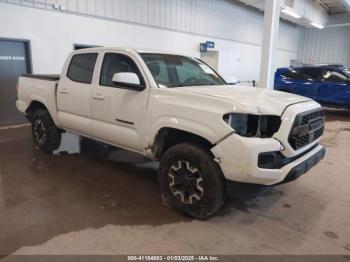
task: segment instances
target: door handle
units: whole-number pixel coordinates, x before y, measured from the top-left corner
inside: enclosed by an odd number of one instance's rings
[[[69,93],[67,89],[61,89],[60,92],[62,94],[68,94]]]
[[[94,94],[93,97],[94,100],[100,100],[101,101],[105,99],[104,96],[103,96],[100,94]]]

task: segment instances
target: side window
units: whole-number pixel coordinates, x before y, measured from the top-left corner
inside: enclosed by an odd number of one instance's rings
[[[346,81],[347,77],[344,75],[342,75],[342,74],[335,71],[326,71],[323,76],[323,78],[327,81],[339,83],[342,83]]]
[[[78,54],[73,56],[70,63],[67,74],[67,77],[73,81],[81,83],[90,84],[91,84],[93,76],[94,69],[98,54],[96,53],[89,53],[85,54]]]
[[[307,68],[302,70],[306,78],[306,80],[313,81],[320,81],[322,78],[322,70],[315,68]]]
[[[100,79],[100,85],[113,87],[115,86],[112,81],[113,75],[116,73],[120,73],[131,72],[137,74],[140,80],[141,84],[144,84],[143,78],[137,66],[133,60],[129,57],[125,55],[121,54],[111,53],[106,53],[104,57],[104,58],[101,70]]]
[[[283,73],[282,72],[282,76],[293,80],[305,80],[306,78],[304,74],[299,70],[295,69],[287,69],[289,70]]]

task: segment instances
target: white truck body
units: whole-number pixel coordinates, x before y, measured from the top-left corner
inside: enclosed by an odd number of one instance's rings
[[[68,58],[59,79],[34,78],[26,76],[19,78],[17,109],[26,115],[34,102],[44,105],[57,127],[119,147],[137,152],[153,159],[159,159],[156,150],[156,138],[163,128],[180,130],[197,136],[208,142],[214,159],[220,166],[226,179],[239,182],[267,185],[273,185],[284,181],[290,172],[304,162],[318,154],[317,158],[312,165],[316,164],[324,155],[324,149],[319,143],[321,136],[296,149],[291,146],[289,140],[297,115],[320,110],[320,105],[311,99],[291,94],[259,88],[226,85],[190,86],[171,88],[164,87],[158,84],[140,54],[148,52],[129,49],[109,48],[94,48],[73,52]],[[132,59],[138,68],[144,80],[144,90],[138,91],[122,88],[100,86],[100,75],[104,56],[108,53],[122,54]],[[262,138],[257,136],[249,137],[241,136],[229,125],[224,121],[223,116],[231,113],[278,116],[281,120],[280,128],[270,137]],[[70,79],[67,75],[72,57],[81,54],[98,54],[91,83],[79,83]],[[285,158],[291,160],[279,168],[262,168],[258,166],[259,155],[268,152],[279,152]],[[305,172],[310,168],[303,166]],[[211,70],[204,67],[205,71]]]

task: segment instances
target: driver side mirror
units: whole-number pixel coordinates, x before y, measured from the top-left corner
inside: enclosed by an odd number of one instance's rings
[[[145,89],[145,85],[143,84],[141,84],[139,77],[138,78],[137,74],[130,72],[122,72],[120,73],[115,73],[113,76],[112,80],[113,84],[114,84],[121,87],[122,88],[128,89],[130,90],[141,91]]]

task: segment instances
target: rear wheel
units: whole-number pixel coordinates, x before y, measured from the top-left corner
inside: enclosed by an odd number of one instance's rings
[[[162,158],[160,163],[159,176],[160,186],[163,196],[168,203],[176,209],[191,217],[199,219],[206,219],[218,211],[224,202],[225,198],[225,182],[220,168],[211,155],[208,150],[196,145],[187,143],[183,143],[174,146],[167,151]]]
[[[33,139],[35,143],[38,147],[46,152],[51,152],[59,148],[61,141],[61,131],[57,128],[50,115],[48,111],[44,109],[38,109],[33,113],[31,118],[32,126],[32,131]]]

